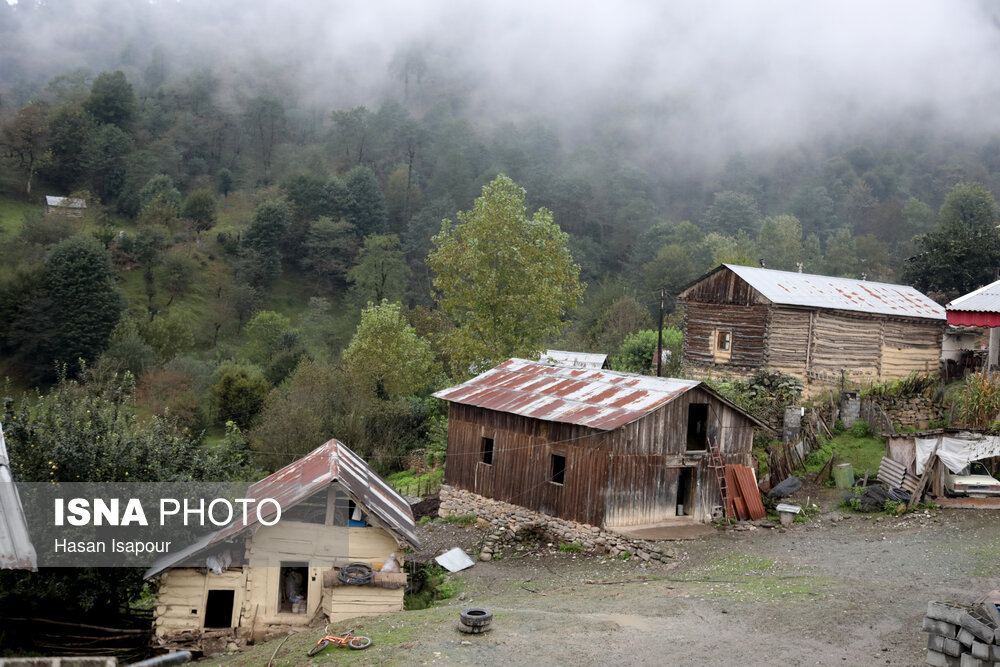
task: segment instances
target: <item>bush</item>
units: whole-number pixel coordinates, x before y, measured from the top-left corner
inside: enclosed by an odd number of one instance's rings
[[[227,362],[219,367],[217,374],[219,378],[213,389],[214,406],[221,421],[232,421],[244,428],[251,423],[263,406],[271,387],[261,369],[255,365]]]

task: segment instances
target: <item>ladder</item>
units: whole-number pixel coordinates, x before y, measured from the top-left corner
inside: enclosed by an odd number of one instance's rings
[[[714,471],[721,495],[723,508],[725,517],[729,518],[733,518],[734,513],[731,511],[728,491],[726,481],[724,464],[719,449],[714,443],[710,436],[707,440],[708,451],[710,459],[709,465]]]

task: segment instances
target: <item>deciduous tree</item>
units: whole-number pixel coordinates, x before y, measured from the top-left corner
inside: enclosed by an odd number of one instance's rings
[[[574,263],[566,247],[567,237],[553,221],[551,213],[543,208],[528,219],[525,203],[525,191],[504,174],[483,188],[472,210],[458,213],[458,224],[444,219],[441,232],[433,238],[434,247],[427,261],[437,275],[433,281],[439,306],[454,319],[458,326],[449,335],[448,346],[455,364],[455,373],[461,377],[482,370],[510,357],[537,355],[547,337],[555,334],[563,326],[563,315],[579,301],[583,288],[579,280],[580,267]]]

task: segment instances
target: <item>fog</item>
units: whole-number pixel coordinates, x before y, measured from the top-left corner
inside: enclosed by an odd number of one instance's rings
[[[235,98],[261,88],[296,96],[301,104],[323,111],[363,104],[377,106],[386,96],[407,97],[412,108],[443,92],[467,97],[466,113],[489,122],[547,117],[570,143],[577,134],[599,132],[602,117],[628,118],[648,150],[717,155],[795,144],[820,135],[865,133],[879,135],[898,131],[989,134],[997,130],[999,32],[992,3],[931,1],[843,2],[756,1],[688,2],[654,0],[607,3],[512,1],[504,3],[388,0],[376,2],[186,0],[146,3],[133,0],[71,1],[48,0],[40,5],[22,2],[2,13],[0,83],[5,107],[35,94],[54,74],[83,65],[95,71],[124,67],[132,79],[140,78],[154,46],[162,47],[171,76],[193,68],[209,68]],[[414,67],[405,92],[398,67],[408,56]]]

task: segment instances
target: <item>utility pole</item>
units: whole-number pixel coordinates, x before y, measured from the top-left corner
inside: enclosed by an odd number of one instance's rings
[[[664,300],[665,290],[661,287],[660,291],[659,306],[658,340],[657,342],[656,359],[656,373],[657,377],[662,377],[661,371],[662,361],[662,338],[664,307]]]

